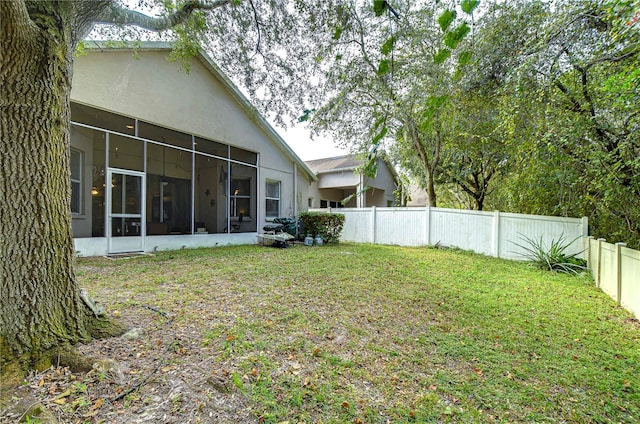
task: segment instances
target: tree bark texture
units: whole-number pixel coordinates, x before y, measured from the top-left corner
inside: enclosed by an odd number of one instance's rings
[[[12,360],[18,359],[31,365],[39,361],[42,354],[55,347],[89,338],[84,322],[85,313],[74,272],[74,253],[71,226],[70,199],[70,150],[69,129],[70,113],[69,98],[71,86],[73,56],[76,42],[64,10],[71,7],[69,3],[40,2],[28,8],[22,1],[0,1],[1,37],[0,150],[0,364],[4,365]]]

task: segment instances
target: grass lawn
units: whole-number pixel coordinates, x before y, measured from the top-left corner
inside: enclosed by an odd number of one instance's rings
[[[640,324],[593,286],[591,278],[565,276],[537,270],[528,265],[451,250],[342,244],[329,246],[274,249],[257,246],[230,247],[161,253],[141,258],[114,260],[99,258],[78,260],[79,281],[112,313],[139,311],[144,304],[170,314],[179,341],[162,370],[196,366],[203,373],[213,373],[229,380],[230,390],[245,398],[257,422],[387,423],[391,422],[640,422]],[[134,396],[144,400],[146,384]],[[164,377],[160,371],[147,384]]]

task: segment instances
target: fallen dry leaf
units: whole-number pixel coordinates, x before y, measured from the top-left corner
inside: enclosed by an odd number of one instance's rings
[[[90,410],[96,410],[100,408],[103,404],[104,403],[104,399],[103,398],[99,398],[90,408]]]
[[[55,397],[54,399],[59,399],[67,397],[71,395],[71,389],[67,389]]]

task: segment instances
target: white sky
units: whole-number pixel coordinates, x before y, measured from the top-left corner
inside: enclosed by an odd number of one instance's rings
[[[297,155],[304,161],[346,155],[348,151],[335,145],[335,144],[330,138],[322,137],[316,137],[312,140],[309,132],[303,124],[299,124],[294,127],[286,129],[281,128],[270,122],[272,126],[282,137]]]

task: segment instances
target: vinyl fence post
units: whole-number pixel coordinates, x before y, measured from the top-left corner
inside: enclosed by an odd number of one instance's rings
[[[589,236],[588,231],[588,217],[582,217],[581,220],[581,224],[582,236],[583,238],[587,238]],[[588,245],[586,250],[585,249],[582,253],[583,257],[586,251],[588,253]],[[588,261],[588,258],[582,258]]]
[[[601,279],[601,275],[602,253],[602,243],[606,241],[607,240],[603,238],[599,238],[597,241],[597,262],[596,283],[596,287],[600,288]]]
[[[621,252],[621,248],[627,244],[625,243],[619,242],[615,244],[616,262],[615,271],[616,275],[617,286],[616,295],[617,293],[616,300],[619,307],[621,305],[622,291],[622,268],[621,259],[622,255]]]
[[[582,233],[583,237],[588,237],[588,217],[582,217],[581,220],[582,221],[581,223]]]
[[[500,215],[500,211],[496,210],[494,213],[492,228],[492,236],[493,256],[499,259],[499,233]]]
[[[430,246],[430,209],[431,209],[429,205],[427,205],[425,209],[425,229],[424,227],[425,233],[424,232],[425,237],[425,242],[426,246]]]
[[[584,238],[583,239],[586,245],[585,247],[586,257],[585,259],[587,263],[587,268],[592,271],[591,272],[593,276],[593,271],[594,271],[592,262],[591,261],[591,241],[593,240],[593,236],[588,236]]]
[[[372,206],[371,209],[371,224],[372,222],[371,231],[371,243],[374,244],[376,243],[376,236],[375,238],[376,230],[376,206]]]

